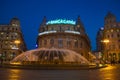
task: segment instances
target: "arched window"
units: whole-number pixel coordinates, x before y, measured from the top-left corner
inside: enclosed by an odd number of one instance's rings
[[[111,36],[107,35],[108,38]]]
[[[63,47],[63,40],[62,39],[58,39],[58,47],[61,48]]]
[[[44,40],[44,45],[47,45],[47,40]]]
[[[71,45],[71,40],[69,39],[67,39],[67,47],[70,47]]]
[[[54,43],[54,39],[50,39],[50,44],[53,45]]]
[[[42,44],[42,40],[39,41],[39,45],[41,48]]]
[[[11,55],[12,55],[12,58],[16,57],[16,55],[14,51]]]
[[[81,49],[83,45],[83,44],[81,41],[80,46]]]
[[[118,39],[120,36],[118,33],[117,35]]]
[[[67,30],[71,30],[70,29],[69,25]]]
[[[51,28],[52,32],[54,29],[52,26]]]
[[[75,38],[74,43],[75,47],[78,48],[78,40],[76,39]]]

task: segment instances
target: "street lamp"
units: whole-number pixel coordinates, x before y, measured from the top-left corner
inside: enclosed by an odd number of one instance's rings
[[[106,43],[106,44],[110,42],[108,39],[105,39],[100,42]]]

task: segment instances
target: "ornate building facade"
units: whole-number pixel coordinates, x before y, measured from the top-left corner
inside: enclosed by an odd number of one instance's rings
[[[40,26],[39,31],[38,37],[37,40],[38,48],[56,48],[67,49],[72,50],[80,54],[86,58],[87,59],[89,59],[89,53],[91,50],[90,41],[85,31],[83,24],[80,19],[80,17],[77,17],[79,18],[75,21],[71,20],[60,19],[48,21],[47,22],[46,18],[45,16]]]
[[[96,40],[97,42],[97,50],[101,52],[102,52],[102,59],[109,62],[116,62],[120,61],[120,22],[117,22],[116,20],[116,16],[109,12],[108,13],[105,17],[104,22],[104,27],[102,28],[98,31]]]
[[[11,60],[18,55],[23,51],[27,51],[25,50],[27,49],[23,38],[22,32],[20,27],[20,23],[19,19],[15,18],[13,18],[12,20],[11,18],[10,24],[8,24],[2,25],[1,23],[0,28],[0,59],[4,60],[5,61],[10,61]]]

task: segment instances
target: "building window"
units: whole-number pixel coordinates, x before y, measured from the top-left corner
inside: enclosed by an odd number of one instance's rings
[[[6,53],[8,52],[4,51],[5,52],[1,55],[4,57],[6,57]]]
[[[11,29],[14,30],[14,28]]]
[[[11,34],[11,39],[13,39],[13,36]]]
[[[53,45],[54,43],[54,39],[50,39],[50,44]]]
[[[111,38],[113,38],[113,34],[111,34]]]
[[[118,39],[120,36],[118,33],[117,35]]]
[[[119,32],[119,29],[117,29],[117,32]]]
[[[18,30],[16,27],[16,32]]]
[[[76,39],[75,38],[74,43],[75,47],[78,48],[78,40]]]
[[[70,29],[69,25],[67,30],[71,30]]]
[[[16,57],[16,55],[14,51],[11,55],[12,58]]]
[[[47,45],[47,40],[44,40],[44,45]]]
[[[70,47],[71,45],[71,40],[67,39],[67,47]]]
[[[111,32],[113,32],[113,29],[111,29]]]
[[[111,36],[107,35],[108,38]]]
[[[58,47],[62,48],[63,46],[63,40],[62,39],[58,39]]]
[[[39,41],[39,46],[42,46],[42,40]]]
[[[51,28],[52,32],[54,29],[52,26]]]
[[[81,49],[83,45],[83,44],[81,41],[80,46]]]
[[[112,45],[112,49],[115,49],[117,47],[114,45]]]

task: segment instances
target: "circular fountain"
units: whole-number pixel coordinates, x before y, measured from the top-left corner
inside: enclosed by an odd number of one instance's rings
[[[89,61],[79,54],[73,51],[65,49],[60,49],[52,48],[48,49],[44,48],[38,48],[40,49],[36,49],[24,52],[12,60],[11,63],[22,63],[24,64],[37,62],[35,63],[40,64],[72,64],[76,63],[81,64],[89,64]]]

